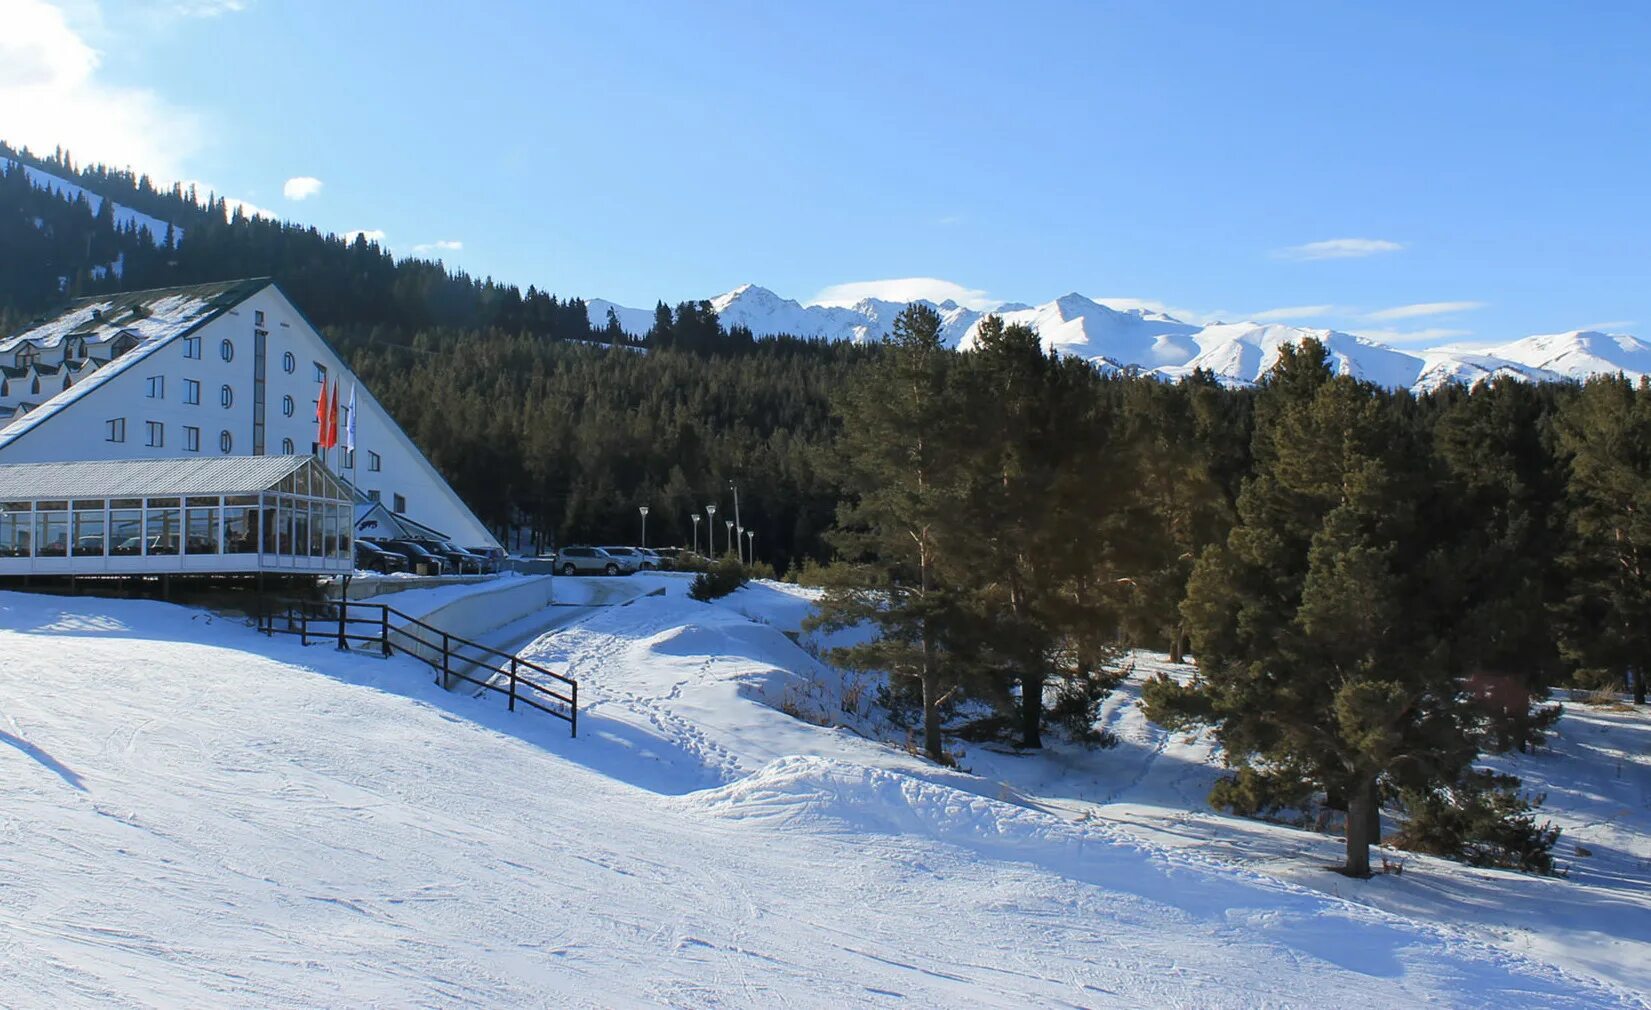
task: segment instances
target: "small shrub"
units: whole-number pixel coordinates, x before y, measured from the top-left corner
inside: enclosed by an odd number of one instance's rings
[[[1315,788],[1306,776],[1282,769],[1265,770],[1250,766],[1242,766],[1234,775],[1225,777],[1216,782],[1209,795],[1209,803],[1218,809],[1227,809],[1240,816],[1272,816],[1283,810],[1301,810],[1306,808],[1314,798]]]
[[[688,594],[691,598],[703,602],[708,602],[728,595],[744,585],[748,580],[747,573],[737,560],[730,556],[717,562],[707,571],[702,572],[695,577]]]
[[[1518,793],[1518,778],[1475,769],[1453,787],[1421,793],[1409,792],[1403,798],[1409,818],[1393,840],[1399,848],[1442,856],[1476,866],[1509,868],[1546,875],[1555,874],[1552,850],[1561,832],[1549,822],[1537,823],[1535,812],[1543,798],[1526,799]]]

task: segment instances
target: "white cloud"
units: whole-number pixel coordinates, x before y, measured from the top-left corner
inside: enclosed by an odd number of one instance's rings
[[[1339,238],[1303,244],[1278,250],[1274,254],[1281,258],[1296,260],[1317,260],[1364,257],[1381,253],[1396,252],[1404,248],[1403,244],[1389,240],[1362,238]]]
[[[896,302],[907,302],[923,299],[938,303],[949,299],[968,308],[983,310],[994,307],[998,302],[990,298],[985,291],[967,288],[956,283],[936,278],[913,277],[845,283],[829,286],[816,294],[805,304],[833,306],[849,306],[864,298],[874,298]]]
[[[1580,329],[1588,331],[1602,332],[1621,331],[1625,330],[1636,325],[1636,320],[1612,320],[1608,321],[1597,322],[1584,325]]]
[[[285,198],[295,201],[301,201],[320,192],[324,183],[318,178],[307,176],[288,178],[283,187],[283,194]]]
[[[375,229],[357,229],[340,233],[339,237],[349,244],[353,244],[358,237],[364,238],[370,243],[376,243],[381,246],[385,245],[386,235],[383,230]]]
[[[1250,314],[1249,318],[1254,321],[1261,322],[1284,321],[1303,319],[1335,314],[1338,309],[1333,305],[1309,305],[1274,308]]]
[[[1418,303],[1398,306],[1369,313],[1366,318],[1381,321],[1412,318],[1468,311],[1484,307],[1485,303],[1477,301],[1451,301],[1442,302]]]
[[[165,8],[176,15],[187,17],[214,17],[226,13],[241,12],[247,8],[247,0],[172,0]]]
[[[1350,330],[1354,334],[1384,343],[1397,345],[1416,344],[1429,344],[1471,335],[1473,331],[1464,329],[1444,328],[1430,328],[1412,331],[1402,331],[1387,329],[1361,329]]]
[[[98,80],[101,55],[68,21],[61,10],[40,0],[0,0],[0,138],[44,153],[63,146],[80,162],[102,161],[121,167],[129,166],[160,179],[178,179],[181,165],[200,149],[205,133],[199,117],[142,88],[113,86]]]
[[[1205,325],[1219,321],[1229,314],[1220,311],[1202,310],[1174,306],[1159,300],[1128,297],[1091,297],[1092,301],[1117,311],[1126,312],[1139,310],[1144,312],[1164,314],[1184,322]]]
[[[412,248],[413,255],[424,256],[446,252],[457,252],[463,250],[463,242],[458,240],[438,240],[433,242],[416,244]]]

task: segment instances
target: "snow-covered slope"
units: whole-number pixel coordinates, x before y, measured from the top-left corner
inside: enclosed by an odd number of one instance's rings
[[[1606,334],[1594,331],[1573,331],[1559,334],[1531,336],[1490,350],[1486,353],[1496,358],[1580,380],[1592,374],[1621,371],[1633,378],[1651,373],[1651,346],[1632,336]]]
[[[25,174],[35,188],[49,191],[72,203],[83,195],[93,215],[100,213],[104,197],[50,173],[26,164],[21,166]],[[134,226],[148,234],[157,246],[164,244],[169,223],[116,203],[113,207],[112,214],[115,224],[122,228]],[[19,163],[0,155],[0,168],[8,172]],[[181,241],[183,237],[183,228],[173,227],[174,238]]]
[[[0,594],[0,931],[6,951],[0,1006],[295,1006],[331,1005],[1252,1007],[1317,1005],[1332,992],[1339,1007],[1643,1008],[1634,980],[1572,967],[1539,944],[1522,954],[1437,918],[1461,883],[1487,877],[1460,915],[1474,917],[1524,894],[1515,875],[1415,867],[1403,877],[1356,883],[1319,870],[1291,883],[1242,867],[1194,839],[1209,836],[1202,820],[1146,826],[1027,798],[1028,771],[1066,778],[1082,764],[976,753],[965,760],[994,777],[1019,766],[1022,786],[922,763],[895,746],[785,716],[827,699],[842,718],[854,688],[781,634],[809,605],[794,587],[756,584],[713,606],[684,598],[685,579],[651,576],[668,593],[602,612],[529,648],[581,676],[581,737],[569,740],[562,724],[435,689],[424,666],[263,639],[237,623],[158,603]],[[1206,769],[1186,746],[1125,736],[1104,758],[1142,761],[1136,781],[1174,783]],[[1645,917],[1638,897],[1596,909],[1617,937],[1641,938]],[[1398,913],[1366,898],[1391,889],[1415,907]],[[1615,843],[1630,851],[1643,840],[1620,819]],[[1120,775],[1112,792],[1145,796]]]
[[[1337,371],[1391,387],[1427,391],[1447,383],[1475,384],[1498,376],[1547,382],[1621,372],[1634,379],[1651,373],[1651,345],[1632,337],[1584,331],[1528,338],[1485,350],[1448,347],[1404,350],[1341,331],[1246,322],[1193,325],[1158,312],[1117,310],[1074,292],[1037,306],[1008,302],[991,310],[1009,322],[1034,326],[1048,348],[1108,366],[1177,377],[1200,367],[1233,384],[1256,383],[1276,361],[1281,346],[1314,337],[1329,346]],[[757,336],[788,335],[860,342],[882,339],[905,303],[867,298],[852,305],[805,305],[749,283],[710,300],[725,326],[744,326]],[[970,347],[985,313],[949,302],[923,302],[942,314],[944,339],[950,346]],[[624,329],[643,334],[652,324],[652,313],[615,306]],[[591,301],[591,324],[602,326],[610,302]]]

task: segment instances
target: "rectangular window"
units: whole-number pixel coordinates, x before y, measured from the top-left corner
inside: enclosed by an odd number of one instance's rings
[[[106,421],[106,441],[120,443],[125,442],[125,418],[117,418]]]
[[[196,452],[200,451],[200,430],[198,427],[186,426],[183,428],[184,436],[184,447],[186,451],[192,452]]]
[[[373,502],[380,502],[380,491],[376,489],[369,489],[366,493],[369,500]]]
[[[265,314],[263,310],[254,310],[254,320],[256,326],[263,326],[265,323]]]
[[[196,405],[200,404],[200,395],[201,387],[199,381],[191,379],[183,379],[183,399],[185,404]]]
[[[318,383],[325,381],[327,374],[327,368],[319,362],[314,362],[315,382]]]
[[[164,447],[164,423],[156,421],[147,421],[147,446],[152,447]]]
[[[370,472],[381,472],[381,458],[379,454],[369,450],[368,468]]]
[[[164,376],[152,376],[147,378],[147,394],[148,398],[164,398]]]
[[[201,337],[197,335],[184,338],[183,346],[184,348],[184,357],[188,359],[201,359]]]
[[[406,513],[406,499],[402,494],[396,493],[393,497],[394,506],[393,511],[397,513]]]

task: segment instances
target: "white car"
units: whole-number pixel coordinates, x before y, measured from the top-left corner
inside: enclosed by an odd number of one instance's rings
[[[600,549],[610,556],[629,563],[631,572],[640,570],[649,571],[659,568],[658,560],[647,552],[637,548],[618,546],[605,546]]]
[[[638,568],[635,558],[627,558],[610,555],[605,549],[586,546],[571,546],[560,549],[556,555],[556,571],[563,575],[587,574],[632,575]]]

